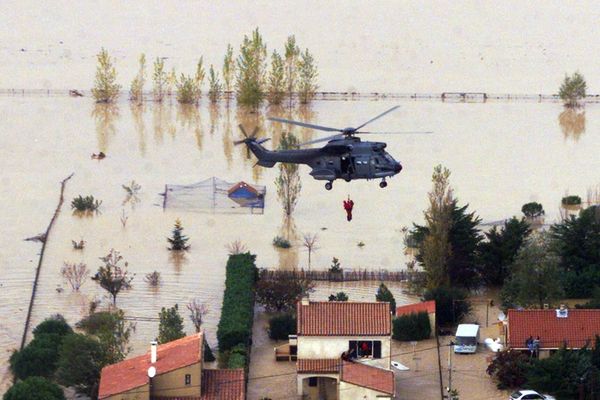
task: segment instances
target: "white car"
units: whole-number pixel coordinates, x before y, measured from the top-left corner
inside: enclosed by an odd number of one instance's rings
[[[512,393],[508,400],[557,400],[553,396],[547,395],[543,395],[533,390],[522,390]]]

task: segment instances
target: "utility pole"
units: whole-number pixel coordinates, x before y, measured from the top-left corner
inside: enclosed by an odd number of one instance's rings
[[[448,380],[449,378],[448,386],[448,390],[447,388],[450,398],[452,391],[452,355],[454,342],[453,344],[452,340],[449,344],[448,363]]]
[[[437,348],[438,363],[439,379],[440,395],[441,395],[440,399],[443,400],[445,399],[444,392],[442,374],[441,362],[440,351],[440,346],[438,334],[437,323],[436,325],[436,331],[435,333]]]

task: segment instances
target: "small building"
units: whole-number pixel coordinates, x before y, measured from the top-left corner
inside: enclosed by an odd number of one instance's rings
[[[404,315],[409,315],[415,313],[426,312],[428,315],[431,328],[431,337],[435,337],[436,321],[436,305],[435,300],[431,300],[418,303],[400,306],[396,308],[396,317]]]
[[[99,400],[175,400],[179,399],[194,400],[245,400],[245,378],[243,369],[228,370],[212,369],[205,369],[203,363],[204,336],[202,332],[195,335],[185,337],[159,346],[153,344],[150,352],[144,355],[127,359],[121,362],[104,367],[101,372],[99,391]]]
[[[534,339],[539,338],[539,358],[547,357],[550,353],[564,346],[569,349],[578,349],[588,344],[594,347],[595,335],[600,335],[600,309],[572,309],[562,308],[560,309],[540,309],[518,310],[512,309],[508,310],[508,316],[506,336],[506,344],[508,348],[524,351],[528,350],[527,341],[530,337]]]
[[[391,357],[391,315],[388,302],[312,302],[305,299],[297,304],[297,394],[307,399],[379,399],[393,399],[395,391],[394,374],[390,369]]]

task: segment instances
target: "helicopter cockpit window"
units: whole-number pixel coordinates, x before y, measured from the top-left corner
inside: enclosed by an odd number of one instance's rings
[[[374,157],[371,159],[371,163],[375,165],[378,165],[379,163],[379,159],[378,157]]]
[[[385,154],[385,158],[389,163],[393,163],[394,161],[394,160],[389,154]]]

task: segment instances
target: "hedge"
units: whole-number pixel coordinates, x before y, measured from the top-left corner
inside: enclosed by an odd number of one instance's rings
[[[230,255],[227,263],[225,288],[221,313],[221,317],[218,325],[217,336],[220,351],[225,352],[230,350],[240,343],[246,347],[250,345],[251,340],[255,297],[255,286],[258,276],[258,272],[255,263],[256,256],[249,253]]]
[[[428,314],[427,312],[420,312],[418,313],[413,313],[406,315],[399,316],[393,320],[393,339],[401,341],[415,341],[427,339],[431,336],[431,327]]]
[[[269,321],[269,328],[268,332],[271,339],[278,340],[287,340],[290,334],[296,334],[297,328],[296,326],[297,324],[295,315],[291,314],[282,314],[271,317]]]

